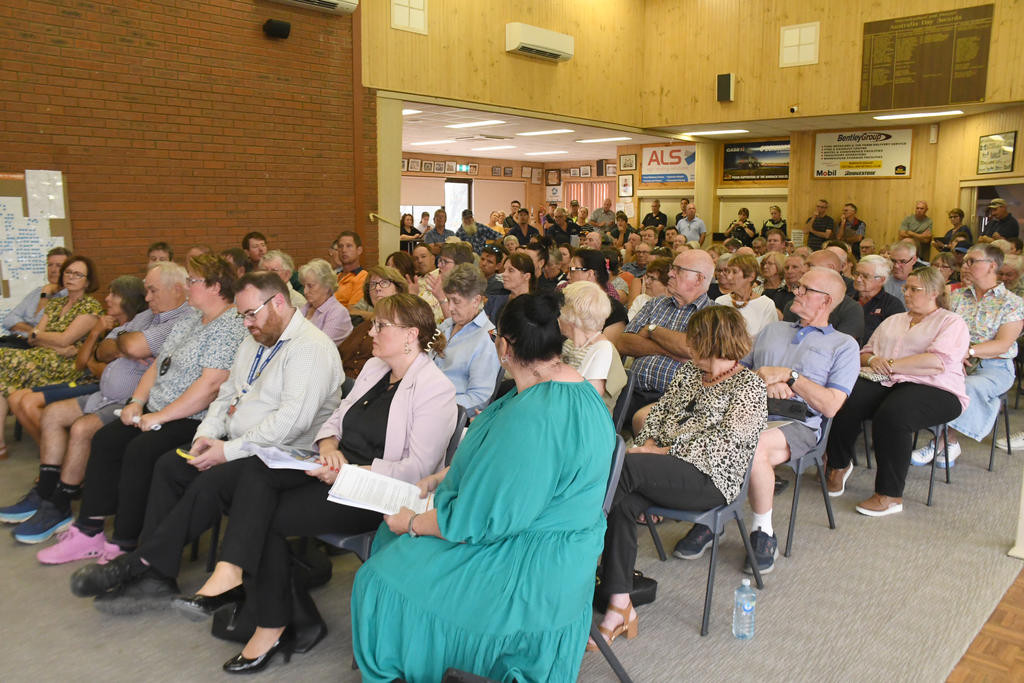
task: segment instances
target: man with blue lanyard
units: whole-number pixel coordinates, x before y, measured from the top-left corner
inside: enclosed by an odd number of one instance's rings
[[[96,608],[112,614],[128,614],[166,606],[178,590],[174,578],[178,573],[182,548],[214,523],[220,513],[220,500],[207,494],[220,488],[220,482],[237,478],[243,459],[252,454],[243,446],[244,441],[291,446],[309,444],[340,402],[341,364],[334,342],[291,306],[286,287],[277,274],[257,270],[242,277],[237,284],[236,307],[250,335],[240,344],[228,378],[221,386],[185,455],[173,450],[160,457],[154,471],[139,548],[106,564],[84,567],[72,576],[71,589],[77,596],[96,596]]]

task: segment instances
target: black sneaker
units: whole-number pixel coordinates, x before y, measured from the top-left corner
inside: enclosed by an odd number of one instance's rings
[[[673,552],[673,556],[680,559],[691,560],[698,559],[702,557],[707,549],[712,545],[714,535],[709,527],[699,524],[695,524],[684,538],[677,543]]]
[[[128,553],[119,556],[104,565],[94,564],[80,568],[73,573],[70,580],[71,592],[78,597],[88,597],[97,596],[111,590],[116,589],[145,574],[148,568],[135,553]]]
[[[116,589],[101,594],[94,599],[94,607],[103,613],[120,616],[137,614],[147,610],[161,610],[170,608],[172,600],[180,592],[175,580],[161,577],[151,570],[141,577],[122,585]]]
[[[775,534],[769,537],[766,533],[758,529],[750,534],[750,540],[753,550],[754,557],[761,574],[766,574],[771,572],[774,568],[775,560],[778,556],[778,542]],[[748,561],[744,566],[744,572],[752,574],[753,572]]]

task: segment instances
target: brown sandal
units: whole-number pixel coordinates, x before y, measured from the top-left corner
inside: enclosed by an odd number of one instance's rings
[[[610,630],[603,626],[597,628],[609,645],[620,635],[625,633],[627,640],[635,638],[638,634],[638,617],[630,601],[624,608],[619,608],[609,604],[607,610],[620,614],[623,618],[623,623]],[[591,640],[587,644],[586,651],[591,652],[599,650],[596,644]],[[632,612],[632,619],[629,618]]]

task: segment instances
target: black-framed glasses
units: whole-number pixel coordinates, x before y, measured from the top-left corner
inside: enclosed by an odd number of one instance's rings
[[[962,263],[968,267],[971,267],[976,264],[982,262],[992,262],[992,259],[986,258],[981,258],[977,259],[973,258],[965,258]]]
[[[376,280],[368,282],[368,287],[372,290],[379,291],[385,289],[390,285],[395,284],[389,280]]]
[[[64,276],[70,279],[83,279],[89,276],[85,273],[79,272],[77,271],[65,270]]]
[[[799,295],[804,295],[808,291],[822,294],[823,295],[831,297],[831,294],[822,290],[817,289],[809,287],[802,283],[798,283],[794,289],[794,294]]]
[[[701,278],[705,277],[703,272],[695,269],[689,268],[684,267],[673,264],[671,267],[671,272],[680,277],[681,277],[683,272],[689,272],[697,274]]]
[[[258,307],[250,311],[237,313],[237,318],[244,320],[254,321],[257,315],[276,295],[275,293],[268,298]]]
[[[907,259],[901,259],[893,258],[893,263],[898,263],[902,265],[907,265],[912,263],[916,261],[916,257],[911,257]]]

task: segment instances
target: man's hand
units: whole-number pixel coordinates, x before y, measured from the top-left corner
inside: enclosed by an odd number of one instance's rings
[[[767,385],[779,383],[784,383],[790,379],[791,375],[792,369],[787,367],[773,366],[765,366],[757,369],[757,373]]]
[[[775,399],[791,399],[795,397],[795,394],[789,386],[783,382],[784,383],[775,383],[767,385],[767,397]]]

